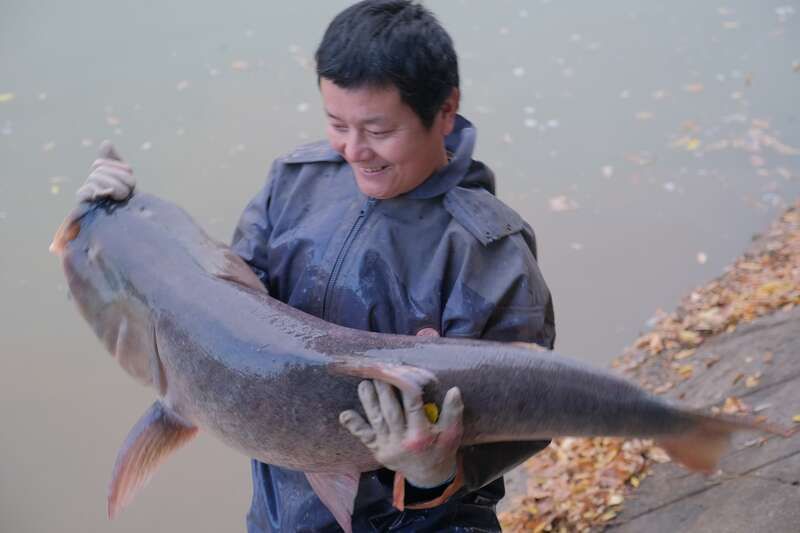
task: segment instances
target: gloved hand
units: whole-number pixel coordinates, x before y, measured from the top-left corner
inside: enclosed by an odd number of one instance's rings
[[[463,407],[460,390],[455,386],[446,393],[438,422],[432,423],[426,415],[421,393],[414,395],[403,392],[401,407],[394,387],[381,381],[361,381],[357,392],[370,423],[368,423],[354,410],[343,411],[340,415],[340,423],[365,444],[373,453],[376,460],[387,468],[402,473],[410,484],[420,488],[432,488],[443,484],[453,478],[456,473],[457,463],[456,454],[460,444],[463,431],[462,419]]]
[[[99,158],[95,160],[91,168],[91,173],[83,185],[77,190],[76,195],[79,202],[92,201],[103,198],[109,198],[119,201],[127,199],[132,193],[135,187],[136,181],[132,173],[131,167],[124,162],[109,141],[103,141],[99,150]]]

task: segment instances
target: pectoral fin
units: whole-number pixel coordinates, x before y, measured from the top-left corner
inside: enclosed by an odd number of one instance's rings
[[[329,364],[329,369],[332,373],[382,381],[388,383],[409,394],[420,394],[426,385],[438,383],[437,377],[432,372],[423,368],[399,363],[390,363],[355,357],[338,357],[335,361]]]
[[[247,264],[227,246],[219,245],[214,254],[206,254],[202,260],[206,269],[215,276],[252,289],[258,292],[266,293],[267,291],[261,281]]]
[[[172,453],[196,435],[198,428],[184,420],[159,401],[156,401],[133,427],[118,453],[114,467],[108,494],[107,509],[109,519],[113,519],[119,511],[132,501],[137,491],[147,483],[159,465]]]
[[[346,533],[352,533],[352,514],[360,477],[359,473],[355,472],[350,474],[306,473],[306,477],[314,491],[323,503],[331,512],[339,524]]]

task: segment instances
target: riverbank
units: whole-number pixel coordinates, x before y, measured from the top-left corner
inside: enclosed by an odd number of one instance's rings
[[[608,527],[612,531],[641,531],[645,522],[647,531],[701,530],[742,531],[764,528],[780,531],[800,520],[798,480],[781,477],[783,470],[797,473],[800,459],[800,433],[791,438],[753,439],[753,435],[738,436],[721,466],[723,473],[708,477],[693,475],[670,463],[665,453],[648,440],[598,439],[560,439],[521,467],[511,479],[501,518],[505,531],[584,531]],[[800,397],[797,393],[800,377],[800,272],[800,200],[777,219],[724,274],[686,296],[674,313],[660,315],[652,330],[641,336],[611,365],[652,392],[694,406],[731,413],[757,414],[784,426],[799,425],[795,417],[800,415]],[[766,497],[755,498],[757,490],[769,490]],[[781,505],[792,497],[795,505]]]

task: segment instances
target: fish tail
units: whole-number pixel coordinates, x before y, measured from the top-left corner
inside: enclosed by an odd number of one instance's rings
[[[691,424],[689,430],[681,434],[658,437],[656,441],[670,456],[674,460],[691,470],[710,474],[714,472],[723,455],[728,451],[733,433],[737,431],[754,431],[770,433],[788,437],[792,433],[785,429],[773,425],[760,422],[748,417],[712,416],[699,413],[689,414]]]

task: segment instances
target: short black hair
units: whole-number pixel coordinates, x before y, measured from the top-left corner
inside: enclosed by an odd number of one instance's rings
[[[430,11],[423,6],[407,0],[364,0],[345,9],[335,17],[328,27],[315,54],[318,81],[324,78],[345,89],[395,86],[406,104],[418,115],[426,129],[430,128],[438,111],[453,89],[459,87],[458,61],[451,38]]]

